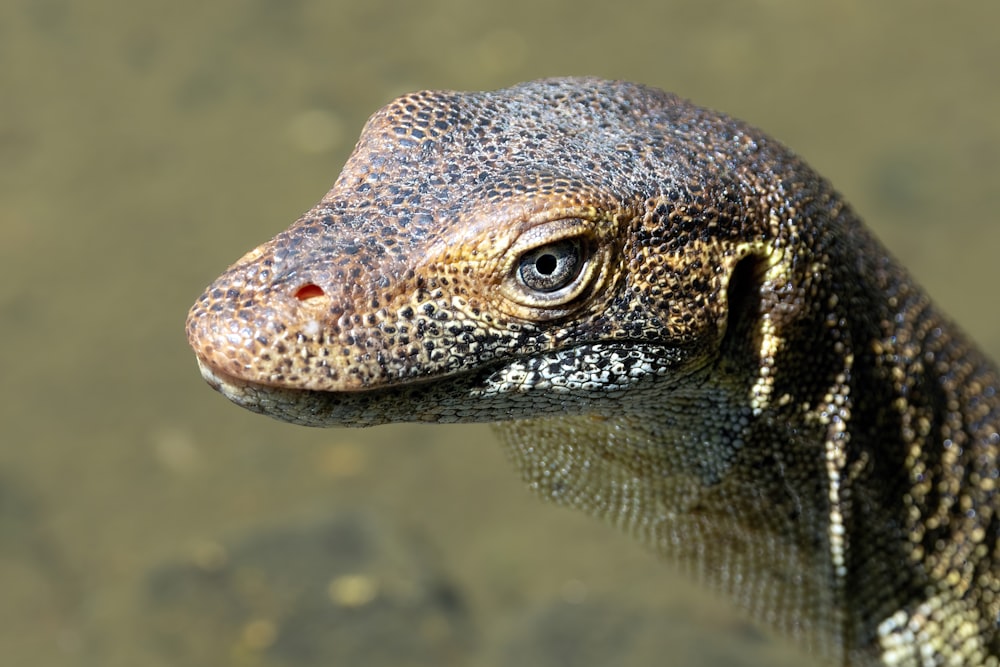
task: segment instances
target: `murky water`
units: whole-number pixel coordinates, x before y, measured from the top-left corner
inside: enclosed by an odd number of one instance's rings
[[[651,83],[753,121],[795,148],[838,186],[946,309],[995,355],[1000,352],[1000,322],[995,301],[1000,169],[1000,49],[995,37],[1000,5],[893,2],[509,2],[478,6],[461,2],[159,2],[8,0],[0,6],[0,576],[0,662],[15,665],[586,665],[790,665],[803,663],[607,525],[539,503],[524,490],[485,427],[309,431],[239,411],[202,384],[182,335],[186,308],[212,278],[245,251],[284,228],[329,188],[367,115],[399,92],[421,88],[489,89],[544,75],[591,74]]]

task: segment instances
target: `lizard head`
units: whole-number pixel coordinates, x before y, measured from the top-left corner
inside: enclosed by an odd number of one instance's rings
[[[370,119],[338,179],[322,200],[285,231],[237,261],[205,291],[188,313],[187,334],[206,380],[235,403],[280,419],[311,425],[365,425],[395,421],[498,421],[509,417],[621,410],[625,394],[633,406],[716,362],[727,326],[730,278],[743,258],[765,254],[760,243],[774,234],[753,163],[764,137],[743,125],[659,91],[632,84],[585,79],[538,81],[491,93],[420,92],[394,100]]]

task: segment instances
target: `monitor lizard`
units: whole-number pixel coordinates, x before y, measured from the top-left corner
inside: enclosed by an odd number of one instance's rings
[[[194,303],[186,332],[206,380],[236,404],[284,421],[313,426],[364,426],[394,422],[493,422],[526,482],[544,498],[605,518],[650,545],[679,568],[733,599],[754,618],[834,665],[1000,665],[997,464],[1000,423],[997,368],[930,301],[830,185],[787,148],[747,124],[646,86],[587,78],[532,81],[496,92],[423,91],[399,98],[372,115],[332,189],[291,227],[237,261]]]

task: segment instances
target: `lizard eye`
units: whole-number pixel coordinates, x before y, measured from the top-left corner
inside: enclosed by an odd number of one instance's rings
[[[505,265],[505,274],[500,285],[500,292],[506,299],[511,313],[528,319],[547,320],[564,316],[587,301],[587,296],[593,293],[604,274],[607,254],[589,226],[579,219],[565,219],[538,226],[527,231],[511,247]]]
[[[572,238],[558,241],[527,251],[520,257],[516,273],[518,282],[529,290],[548,294],[564,288],[571,284],[579,274],[585,262],[583,242],[578,238]]]

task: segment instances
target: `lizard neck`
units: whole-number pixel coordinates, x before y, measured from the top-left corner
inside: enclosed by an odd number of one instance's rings
[[[529,485],[544,498],[605,518],[651,546],[684,572],[733,599],[750,615],[834,664],[897,664],[887,659],[900,645],[917,652],[921,645],[902,636],[920,630],[933,642],[941,626],[972,627],[986,636],[1000,600],[979,599],[969,582],[977,580],[997,584],[985,545],[996,543],[991,485],[986,493],[980,480],[996,472],[988,469],[998,411],[996,398],[985,401],[981,387],[998,385],[994,370],[930,306],[926,297],[888,259],[875,240],[865,235],[864,279],[850,283],[827,272],[820,257],[805,271],[789,265],[737,267],[729,287],[730,315],[719,358],[681,384],[635,396],[617,412],[515,421],[497,425],[501,437]],[[819,308],[797,309],[798,293],[830,294]],[[857,285],[853,292],[831,290],[828,282]],[[958,639],[953,647],[932,646],[941,654],[962,650]],[[974,423],[960,416],[978,410],[981,418]],[[830,264],[853,266],[837,257]]]

